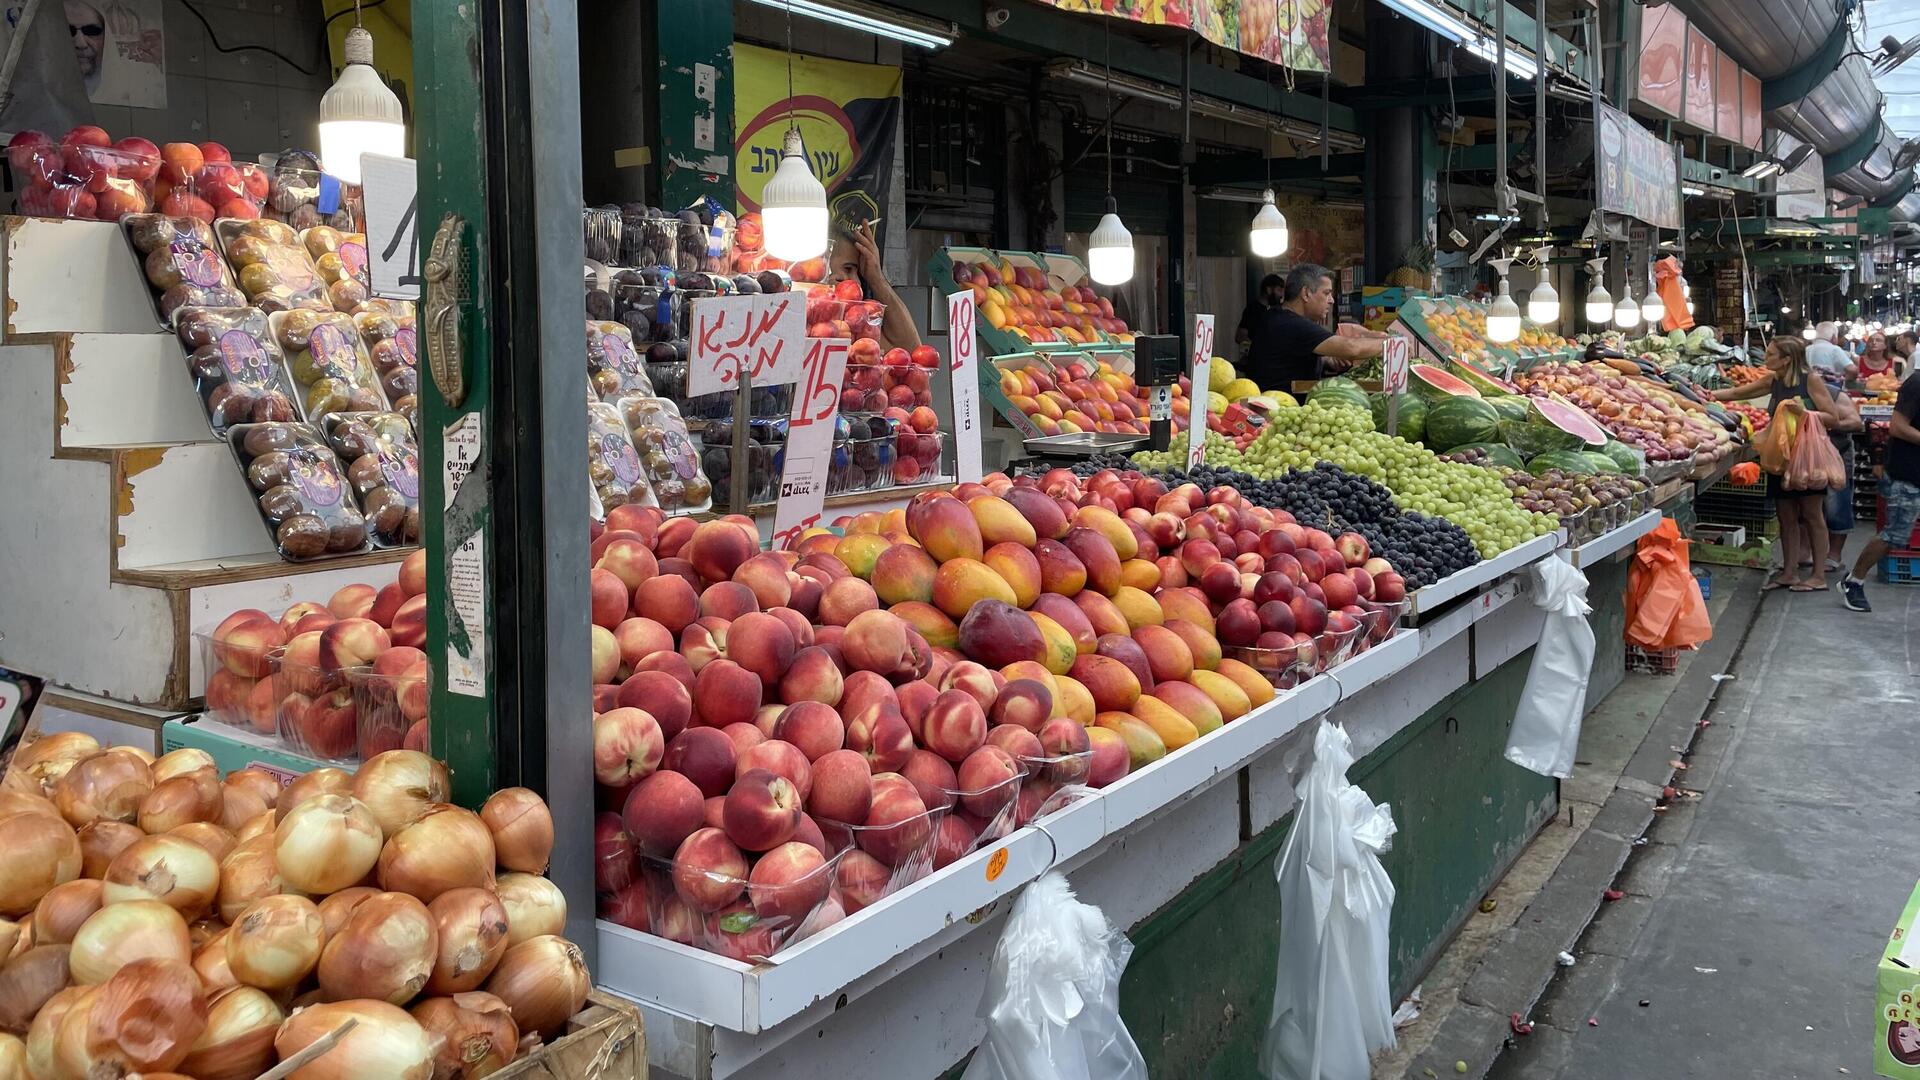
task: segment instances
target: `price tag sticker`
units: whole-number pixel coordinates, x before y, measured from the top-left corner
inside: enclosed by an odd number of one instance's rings
[[[948,295],[951,386],[954,412],[954,432],[958,481],[978,483],[983,475],[979,394],[979,357],[976,339],[976,306],[974,294],[968,289]]]
[[[362,156],[363,197],[367,232],[367,254],[371,291],[377,297],[418,301],[422,286],[416,161],[410,159],[368,154]]]
[[[1211,362],[1214,343],[1214,315],[1198,313],[1195,317],[1194,345],[1190,369],[1190,402],[1187,463],[1189,469],[1199,466],[1204,460],[1205,439],[1208,430],[1206,406]]]
[[[797,366],[800,373],[793,398],[775,516],[773,546],[777,549],[790,548],[805,530],[820,525],[833,448],[841,386],[844,379],[849,339],[808,339]]]
[[[806,337],[805,296],[797,292],[742,296],[708,297],[692,301],[688,390],[689,397],[729,391],[745,376],[753,387],[783,385],[797,381],[803,356],[811,341]]]
[[[1388,338],[1383,344],[1382,362],[1383,366],[1383,388],[1388,393],[1396,394],[1404,392],[1407,388],[1411,354],[1410,341],[1397,334]]]

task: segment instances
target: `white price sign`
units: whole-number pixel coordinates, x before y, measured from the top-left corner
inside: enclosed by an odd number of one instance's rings
[[[1191,364],[1190,387],[1189,436],[1187,458],[1187,465],[1190,469],[1202,464],[1207,430],[1207,399],[1211,358],[1214,344],[1214,315],[1198,313],[1195,317],[1194,344]]]
[[[959,482],[979,482],[983,474],[979,395],[979,357],[976,341],[976,307],[974,294],[968,289],[948,295],[950,359],[950,379],[953,398],[955,448]]]
[[[790,548],[805,530],[820,524],[833,448],[833,436],[850,341],[846,339],[807,339],[793,398],[774,524],[773,547]]]
[[[1410,363],[1410,342],[1402,336],[1395,335],[1388,338],[1383,344],[1383,387],[1386,392],[1395,394],[1404,392],[1407,387]]]
[[[745,376],[753,387],[784,385],[799,378],[803,352],[807,350],[804,294],[791,292],[745,296],[711,297],[692,301],[688,389],[689,397],[729,391]]]
[[[379,297],[418,301],[422,286],[416,162],[412,159],[367,154],[362,156],[363,198],[366,222],[368,267],[372,294]]]

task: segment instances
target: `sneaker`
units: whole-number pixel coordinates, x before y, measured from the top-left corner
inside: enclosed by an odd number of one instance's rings
[[[1842,594],[1844,605],[1850,610],[1858,612],[1871,612],[1872,608],[1865,594],[1864,583],[1848,579],[1844,579],[1835,586]]]

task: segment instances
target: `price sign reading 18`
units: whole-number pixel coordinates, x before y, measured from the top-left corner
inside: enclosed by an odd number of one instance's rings
[[[960,482],[979,482],[983,474],[980,422],[979,389],[979,357],[976,341],[976,305],[974,295],[969,289],[948,295],[949,315],[950,371],[954,408],[954,428],[957,474]]]
[[[791,414],[776,508],[773,542],[776,548],[791,548],[802,532],[820,523],[832,454],[839,398],[847,361],[848,339],[809,339],[797,365],[799,373]]]
[[[725,392],[735,386],[743,375],[756,387],[780,385],[796,381],[802,353],[807,345],[804,296],[796,293],[701,298],[693,301],[688,380],[688,396]]]
[[[1190,401],[1187,464],[1190,469],[1202,463],[1207,429],[1207,398],[1214,339],[1214,315],[1198,313],[1195,317],[1194,346],[1191,365],[1189,403]]]

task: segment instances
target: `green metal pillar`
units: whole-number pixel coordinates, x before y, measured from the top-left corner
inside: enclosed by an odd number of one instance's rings
[[[662,206],[671,210],[689,206],[703,196],[731,188],[734,156],[733,17],[731,3],[678,3],[673,0],[656,0],[654,32],[650,36],[654,44],[658,76],[655,100],[655,163]]]
[[[1409,248],[1420,243],[1434,246],[1438,209],[1439,157],[1433,123],[1426,108],[1407,103],[1366,112],[1365,217],[1365,282],[1378,283],[1403,262]],[[1381,38],[1367,50],[1367,82],[1372,84],[1428,77],[1429,32],[1409,19],[1373,19],[1368,32]]]

